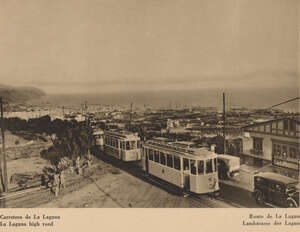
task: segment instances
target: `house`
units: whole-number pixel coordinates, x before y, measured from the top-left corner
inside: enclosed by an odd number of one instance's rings
[[[242,128],[243,134],[242,143],[243,151],[241,157],[241,162],[251,165],[260,166],[267,164],[271,164],[274,166],[282,168],[286,170],[290,170],[290,173],[299,173],[300,147],[300,117],[286,117],[249,125]]]

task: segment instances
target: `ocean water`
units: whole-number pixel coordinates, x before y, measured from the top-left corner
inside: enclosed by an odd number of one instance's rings
[[[298,87],[291,88],[266,88],[244,89],[212,89],[190,90],[180,90],[158,91],[152,89],[148,91],[135,91],[104,94],[100,92],[98,93],[74,94],[61,94],[57,95],[53,94],[49,95],[41,101],[47,101],[52,104],[61,105],[72,105],[83,104],[86,100],[88,104],[115,105],[130,105],[131,102],[138,106],[153,106],[157,107],[194,106],[215,106],[221,109],[222,107],[222,93],[225,92],[226,100],[226,107],[266,108],[274,105],[296,97],[300,96]],[[299,113],[300,100],[291,102],[275,108],[291,111],[298,111]]]

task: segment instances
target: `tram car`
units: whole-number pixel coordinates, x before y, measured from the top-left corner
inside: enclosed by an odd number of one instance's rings
[[[102,151],[104,150],[104,131],[100,129],[97,129],[93,131],[93,135],[95,140],[95,144],[98,149]]]
[[[180,188],[184,191],[198,194],[213,193],[217,194],[219,190],[218,172],[217,165],[217,154],[204,148],[193,148],[189,142],[173,142],[165,138],[154,138],[156,139],[149,140],[143,144],[143,150],[142,159],[143,169],[145,173],[159,178]]]
[[[105,130],[104,133],[104,153],[107,155],[112,156],[120,160],[125,161],[137,161],[141,160],[141,142],[139,137],[135,134],[130,132],[124,131],[109,130]]]

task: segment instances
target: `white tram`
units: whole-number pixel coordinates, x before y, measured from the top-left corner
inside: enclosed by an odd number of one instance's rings
[[[123,161],[136,161],[141,160],[141,143],[140,139],[136,134],[129,132],[121,131],[105,130],[104,133],[104,150],[105,154],[112,156]]]
[[[143,144],[143,153],[142,157],[143,169],[146,173],[159,178],[176,186],[186,191],[200,194],[217,192],[219,189],[217,162],[217,154],[214,153],[203,148],[191,148],[191,144],[186,142],[171,142],[164,138],[157,138],[148,141]]]
[[[104,131],[100,129],[96,129],[98,130],[94,130],[93,135],[95,139],[95,144],[99,149],[103,151],[104,149]]]

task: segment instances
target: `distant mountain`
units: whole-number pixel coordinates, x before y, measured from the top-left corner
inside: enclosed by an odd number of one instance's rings
[[[47,94],[43,91],[37,88],[33,87],[15,87],[4,85],[0,85],[0,96],[2,96],[5,100],[6,101],[12,103],[22,103],[32,100],[40,98],[46,95]]]

